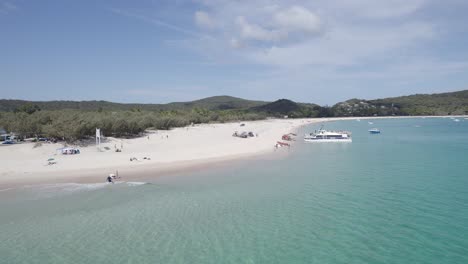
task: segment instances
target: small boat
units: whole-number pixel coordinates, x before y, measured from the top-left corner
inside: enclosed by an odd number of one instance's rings
[[[453,119],[454,122],[460,122],[460,120],[458,119]]]
[[[378,128],[375,128],[368,130],[369,133],[374,134],[380,134],[381,133],[379,129]]]
[[[373,123],[374,122],[370,122],[369,120],[368,124],[372,125]]]

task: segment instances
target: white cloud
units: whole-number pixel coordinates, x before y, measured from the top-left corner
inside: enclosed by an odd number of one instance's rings
[[[202,28],[212,29],[216,27],[215,22],[207,12],[201,11],[196,11],[194,17],[196,25]]]
[[[218,32],[211,35],[215,40],[211,39],[207,45],[214,46],[224,46],[224,51],[216,54],[223,56],[222,61],[229,57],[235,57],[236,61],[243,60],[248,63],[278,67],[315,66],[325,65],[338,67],[362,64],[369,60],[385,60],[392,61],[391,56],[398,55],[400,51],[407,51],[434,39],[436,32],[431,21],[420,20],[410,15],[424,7],[426,0],[390,0],[384,3],[380,1],[368,0],[341,1],[335,0],[318,0],[313,2],[285,0],[274,4],[267,0],[249,1],[203,0],[203,4],[210,11],[210,15],[217,18],[222,26]]]
[[[298,40],[302,40],[314,37],[323,31],[323,24],[319,16],[306,7],[298,5],[272,5],[270,2],[261,0],[253,2],[241,1],[206,1],[204,3],[208,12],[202,11],[196,11],[194,15],[196,23],[201,29],[213,29],[215,20],[218,33],[218,38],[223,39],[225,43],[230,43],[231,47],[265,45],[273,44],[282,46]]]
[[[252,20],[257,20],[259,23],[250,23],[245,16],[238,16],[235,21],[239,31],[239,37],[245,40],[251,40],[265,42],[275,43],[275,45],[282,45],[289,44],[291,41],[307,39],[314,36],[322,31],[322,23],[319,17],[308,9],[301,6],[293,6],[286,8],[281,8],[278,6],[271,6],[266,6],[261,10],[265,13],[254,16],[250,16]]]
[[[266,41],[269,42],[279,41],[282,37],[281,31],[273,29],[272,30],[268,30],[259,25],[250,23],[242,16],[236,17],[236,24],[239,28],[240,33],[240,37],[246,40]]]
[[[284,47],[274,46],[262,49],[253,49],[248,52],[245,57],[255,63],[280,67],[311,66],[323,65],[334,66],[342,66],[363,63],[366,59],[379,58],[389,56],[393,56],[401,48],[408,47],[421,41],[431,39],[434,35],[433,29],[430,25],[423,23],[410,23],[404,25],[396,26],[383,30],[380,28],[357,28],[353,26],[341,26],[330,32],[325,37],[317,39],[312,39],[307,41]]]
[[[277,24],[283,27],[289,31],[301,31],[313,33],[317,33],[321,31],[322,27],[322,22],[318,16],[307,9],[303,7],[299,6],[293,6],[287,9],[278,12],[274,15],[274,19]]]

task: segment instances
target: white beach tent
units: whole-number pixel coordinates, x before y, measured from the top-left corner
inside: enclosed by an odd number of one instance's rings
[[[57,149],[58,152],[59,150],[61,154],[66,155],[80,154],[80,150],[76,148],[66,147],[62,148]]]

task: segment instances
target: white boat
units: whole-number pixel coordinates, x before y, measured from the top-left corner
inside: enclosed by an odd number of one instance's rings
[[[374,123],[369,121],[368,124],[371,125]]]
[[[369,133],[374,134],[380,134],[381,133],[379,129],[378,128],[375,128],[368,130]]]
[[[329,131],[320,129],[320,130],[315,131],[314,133],[306,134],[304,138],[305,142],[352,142],[352,140],[351,133],[346,131]]]
[[[458,119],[453,119],[454,122],[460,122],[460,120]]]

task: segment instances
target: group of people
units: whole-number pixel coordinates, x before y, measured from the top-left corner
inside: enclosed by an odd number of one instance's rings
[[[109,176],[107,178],[107,182],[110,183],[114,183],[114,180],[119,179],[121,178],[118,175],[118,171],[116,171],[116,174],[109,174]]]

